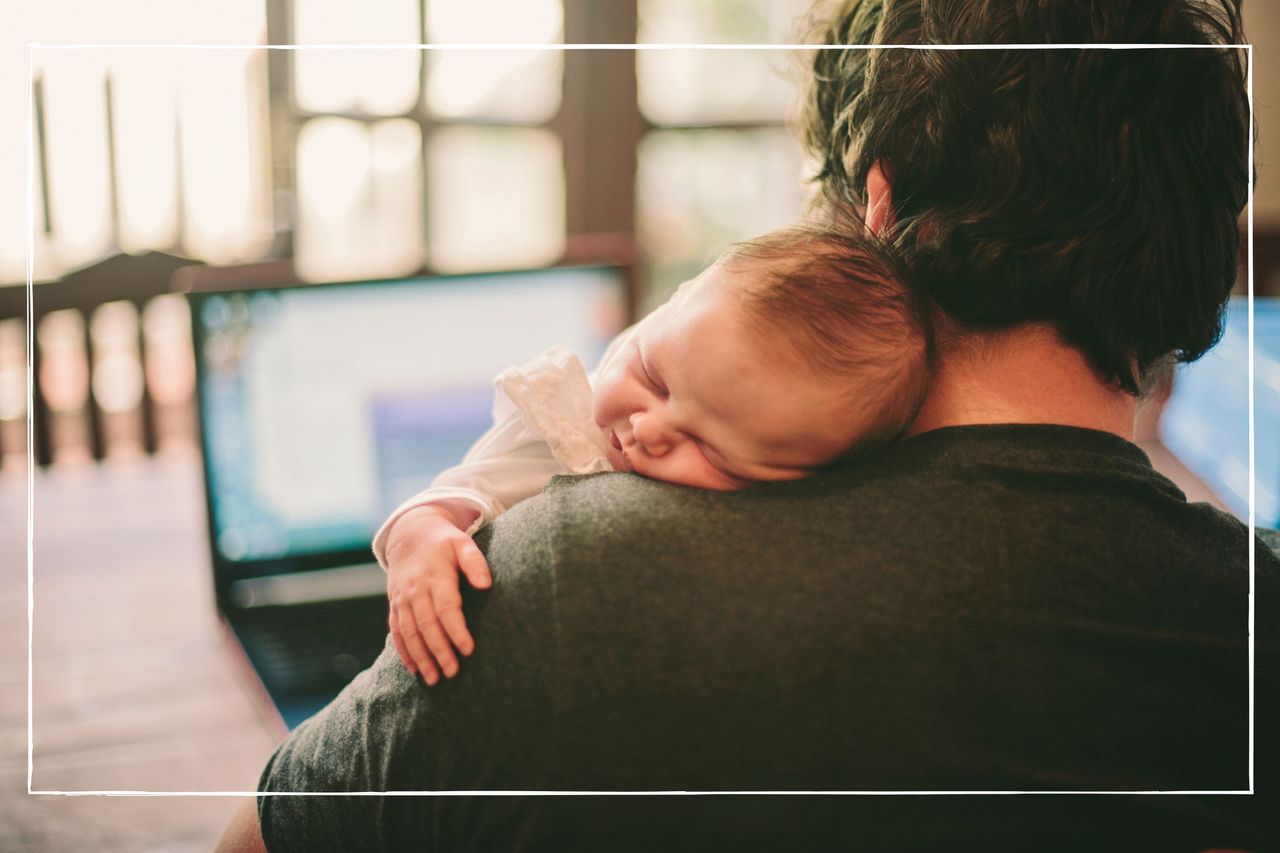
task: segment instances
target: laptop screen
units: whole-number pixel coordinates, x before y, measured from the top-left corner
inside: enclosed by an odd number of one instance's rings
[[[438,473],[456,463],[491,423],[492,379],[502,369],[528,361],[553,344],[564,344],[592,366],[625,321],[625,276],[616,268],[565,268],[523,272],[292,287],[283,289],[191,294],[212,543],[219,563],[246,564],[365,549],[379,524],[400,501],[427,486]]]
[[[1179,368],[1172,393],[1161,418],[1160,435],[1163,444],[1212,489],[1229,509],[1243,520],[1249,513],[1248,301],[1235,297],[1227,306],[1223,338],[1211,351],[1197,361]],[[1280,527],[1280,444],[1274,439],[1280,432],[1280,300],[1273,298],[1254,299],[1254,415],[1255,447],[1254,472],[1256,523],[1263,527]]]

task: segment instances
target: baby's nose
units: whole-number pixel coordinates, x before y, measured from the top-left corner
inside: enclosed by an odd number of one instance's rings
[[[670,451],[673,443],[668,430],[664,426],[661,419],[646,413],[635,413],[630,418],[633,437],[638,445],[651,457],[661,457]]]

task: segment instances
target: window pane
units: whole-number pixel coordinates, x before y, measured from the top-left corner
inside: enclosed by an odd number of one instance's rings
[[[115,152],[119,215],[120,248],[135,253],[149,248],[164,249],[176,242],[178,233],[176,89],[172,72],[173,55],[148,51],[120,51],[112,59],[111,75],[114,110]]]
[[[299,133],[296,170],[298,207],[294,257],[299,276],[308,280],[389,277],[412,272],[421,266],[423,253],[421,135],[418,124],[408,119],[393,119],[369,124],[339,118],[322,118],[308,122]]]
[[[183,231],[185,250],[194,256],[221,264],[257,258],[269,247],[272,236],[270,181],[267,162],[266,51],[252,50],[182,51],[178,92],[182,188],[184,200]]]
[[[29,130],[27,121],[30,75],[27,44],[45,39],[49,31],[44,22],[50,16],[43,4],[18,3],[6,5],[4,26],[0,28],[0,114],[9,118],[0,124],[0,205],[0,283],[7,284],[24,280],[26,275],[28,228],[27,202]],[[34,201],[38,256],[46,265],[50,254],[42,243],[40,225],[43,219],[43,205],[37,181]],[[39,173],[40,165],[36,151],[35,174]],[[36,56],[42,58],[46,52],[37,52]]]
[[[24,65],[17,89],[22,99],[8,99],[8,105],[15,108],[8,115],[22,116],[21,120],[0,123],[0,151],[9,155],[0,159],[0,284],[23,282],[26,278],[29,231],[34,230],[34,252],[33,281],[40,282],[55,279],[63,272],[65,266],[58,261],[51,236],[44,231],[45,205],[38,178],[43,167],[40,150],[36,144],[34,130],[29,131],[27,124],[27,70]],[[28,216],[28,178],[32,185],[32,210]],[[13,89],[6,91],[0,78],[0,93],[14,95]],[[31,156],[30,170],[27,159],[29,149]],[[0,98],[0,107],[5,106],[5,99]]]
[[[230,44],[259,43],[265,38],[265,3],[261,0],[171,0],[161,3],[130,0],[124,3],[5,3],[4,27],[0,27],[0,111],[13,119],[0,128],[0,150],[7,155],[0,163],[0,282],[25,278],[27,139],[27,44],[75,43]],[[38,184],[36,192],[36,280],[54,278],[72,265],[94,260],[102,250],[110,248],[110,211],[104,167],[106,160],[102,68],[113,68],[122,57],[154,56],[158,75],[172,80],[179,74],[179,54],[192,51],[116,50],[35,50],[35,73],[47,77],[64,102],[72,86],[71,99],[83,105],[84,113],[70,118],[45,116],[60,127],[57,157],[70,165],[50,166],[51,190],[63,198],[62,232],[70,241],[63,246],[55,234],[47,238],[40,227],[44,217]],[[138,223],[157,222],[156,206],[143,205],[127,186],[121,186],[121,240],[126,248],[137,249]],[[87,87],[66,78],[52,67],[68,64],[93,67]],[[118,117],[123,106],[121,89],[116,89]],[[159,161],[159,171],[169,168]]]
[[[108,171],[105,96],[105,61],[100,51],[48,52],[43,58],[44,111],[48,175],[49,212],[58,265],[63,269],[96,260],[108,250],[111,240],[111,216]]]
[[[646,291],[642,296],[649,307],[663,300],[680,282],[699,272],[715,255],[733,241],[749,238],[796,221],[803,208],[802,156],[798,144],[783,130],[768,129],[747,131],[725,130],[652,131],[640,142],[637,178],[638,232],[647,272]]]
[[[354,112],[375,115],[395,115],[407,113],[419,98],[420,49],[325,50],[311,49],[292,51],[295,97],[300,110],[315,112]],[[355,4],[333,0],[295,0],[293,18],[295,44],[418,44],[420,37],[418,0],[384,0],[369,4]]]
[[[426,100],[428,110],[436,116],[534,123],[549,120],[559,108],[562,86],[563,54],[559,51],[485,50],[437,50],[429,52]],[[553,44],[563,41],[561,0],[433,0],[427,4],[427,40],[433,43],[540,43]]]
[[[790,81],[800,77],[796,54],[781,50],[686,50],[636,51],[638,96],[642,113],[656,124],[694,124],[727,121],[782,121],[791,102],[794,86]],[[780,44],[795,43],[794,20],[808,7],[808,0],[721,0],[694,4],[683,0],[640,0],[638,8],[638,39],[639,43]]]
[[[547,131],[535,129],[480,127],[443,128],[428,140],[428,261],[434,269],[454,271],[540,266],[554,262],[563,254],[565,241],[565,205],[563,155],[558,137]]]

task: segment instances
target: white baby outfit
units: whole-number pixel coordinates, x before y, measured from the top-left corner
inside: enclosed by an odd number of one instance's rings
[[[520,501],[539,493],[555,474],[585,474],[613,470],[606,456],[606,436],[593,419],[591,381],[581,360],[565,347],[556,346],[525,365],[503,371],[495,378],[494,425],[472,446],[460,464],[441,473],[429,488],[411,497],[395,509],[373,538],[373,552],[385,570],[386,539],[391,525],[406,512],[425,505],[449,502],[463,504],[479,513],[466,532],[470,535]]]

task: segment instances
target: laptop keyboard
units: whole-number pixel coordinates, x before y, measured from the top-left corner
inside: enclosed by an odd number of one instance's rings
[[[373,663],[383,649],[387,634],[387,604],[384,596],[298,605],[265,607],[237,611],[232,620],[232,627],[251,661],[271,693],[290,693],[342,688],[356,674]]]

